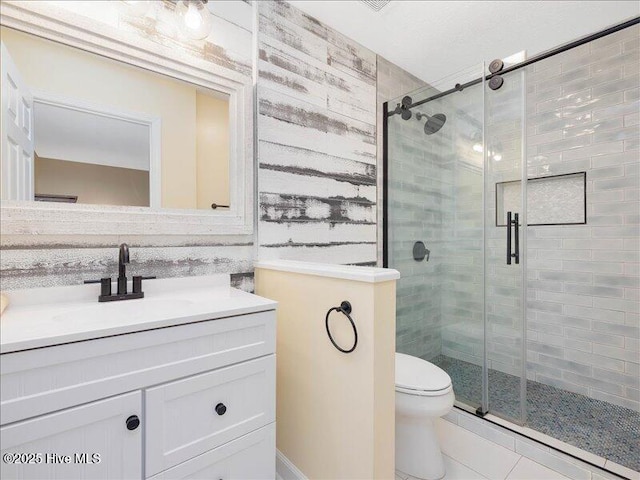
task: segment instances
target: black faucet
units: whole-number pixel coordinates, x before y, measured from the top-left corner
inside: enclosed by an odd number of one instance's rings
[[[101,292],[98,298],[99,302],[115,301],[142,298],[145,296],[142,290],[142,279],[154,279],[156,276],[133,276],[133,287],[132,292],[127,292],[127,286],[126,265],[130,263],[129,248],[126,243],[122,243],[119,247],[119,259],[117,285],[117,294],[112,294],[111,281],[111,277],[103,278],[99,280],[88,280],[83,283],[101,283]]]
[[[130,264],[129,253],[129,248],[126,243],[122,243],[119,248],[119,273],[117,281],[117,295],[123,295],[127,294],[127,285],[126,268],[126,264]]]

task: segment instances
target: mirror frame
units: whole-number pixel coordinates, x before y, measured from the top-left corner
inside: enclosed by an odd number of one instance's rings
[[[213,211],[190,209],[159,209],[151,207],[142,207],[55,203],[23,201],[3,201],[0,207],[0,234],[5,235],[247,235],[253,233],[254,201],[254,125],[253,79],[247,76],[205,60],[187,55],[177,55],[174,50],[150,42],[136,43],[131,31],[116,31],[107,24],[100,23],[66,10],[62,11],[46,2],[20,2],[2,1],[0,8],[0,24],[4,26],[167,76],[229,95],[230,147],[229,179],[230,183],[230,208],[226,211]]]

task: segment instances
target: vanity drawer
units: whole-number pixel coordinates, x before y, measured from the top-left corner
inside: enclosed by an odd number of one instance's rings
[[[2,425],[125,392],[143,388],[270,354],[275,352],[275,310],[151,330],[13,353],[2,354],[0,361],[0,394],[2,413]]]
[[[146,416],[145,428],[146,448],[146,475],[153,475],[273,422],[275,418],[275,355],[261,358],[148,389],[145,396]]]
[[[276,478],[275,433],[275,423],[271,424],[230,442],[153,476],[148,480],[212,479],[219,480],[272,480]]]

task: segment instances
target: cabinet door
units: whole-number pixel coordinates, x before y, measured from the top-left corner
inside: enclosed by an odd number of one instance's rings
[[[3,479],[129,479],[142,479],[142,428],[128,429],[136,426],[133,418],[127,426],[127,419],[134,415],[141,419],[141,392],[137,391],[9,425],[0,428],[0,444],[2,448],[1,475]]]
[[[224,480],[270,480],[276,478],[275,422],[267,426],[239,438],[178,465],[150,478],[149,480],[207,479]]]
[[[275,355],[265,357],[166,384],[146,390],[145,401],[146,475],[153,475],[212,449],[275,421]]]

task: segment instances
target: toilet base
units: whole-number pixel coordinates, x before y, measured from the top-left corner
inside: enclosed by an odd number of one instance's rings
[[[440,480],[446,475],[444,461],[434,427],[434,418],[429,417],[424,418],[396,416],[395,454],[396,462],[396,469],[413,477],[425,480]]]

